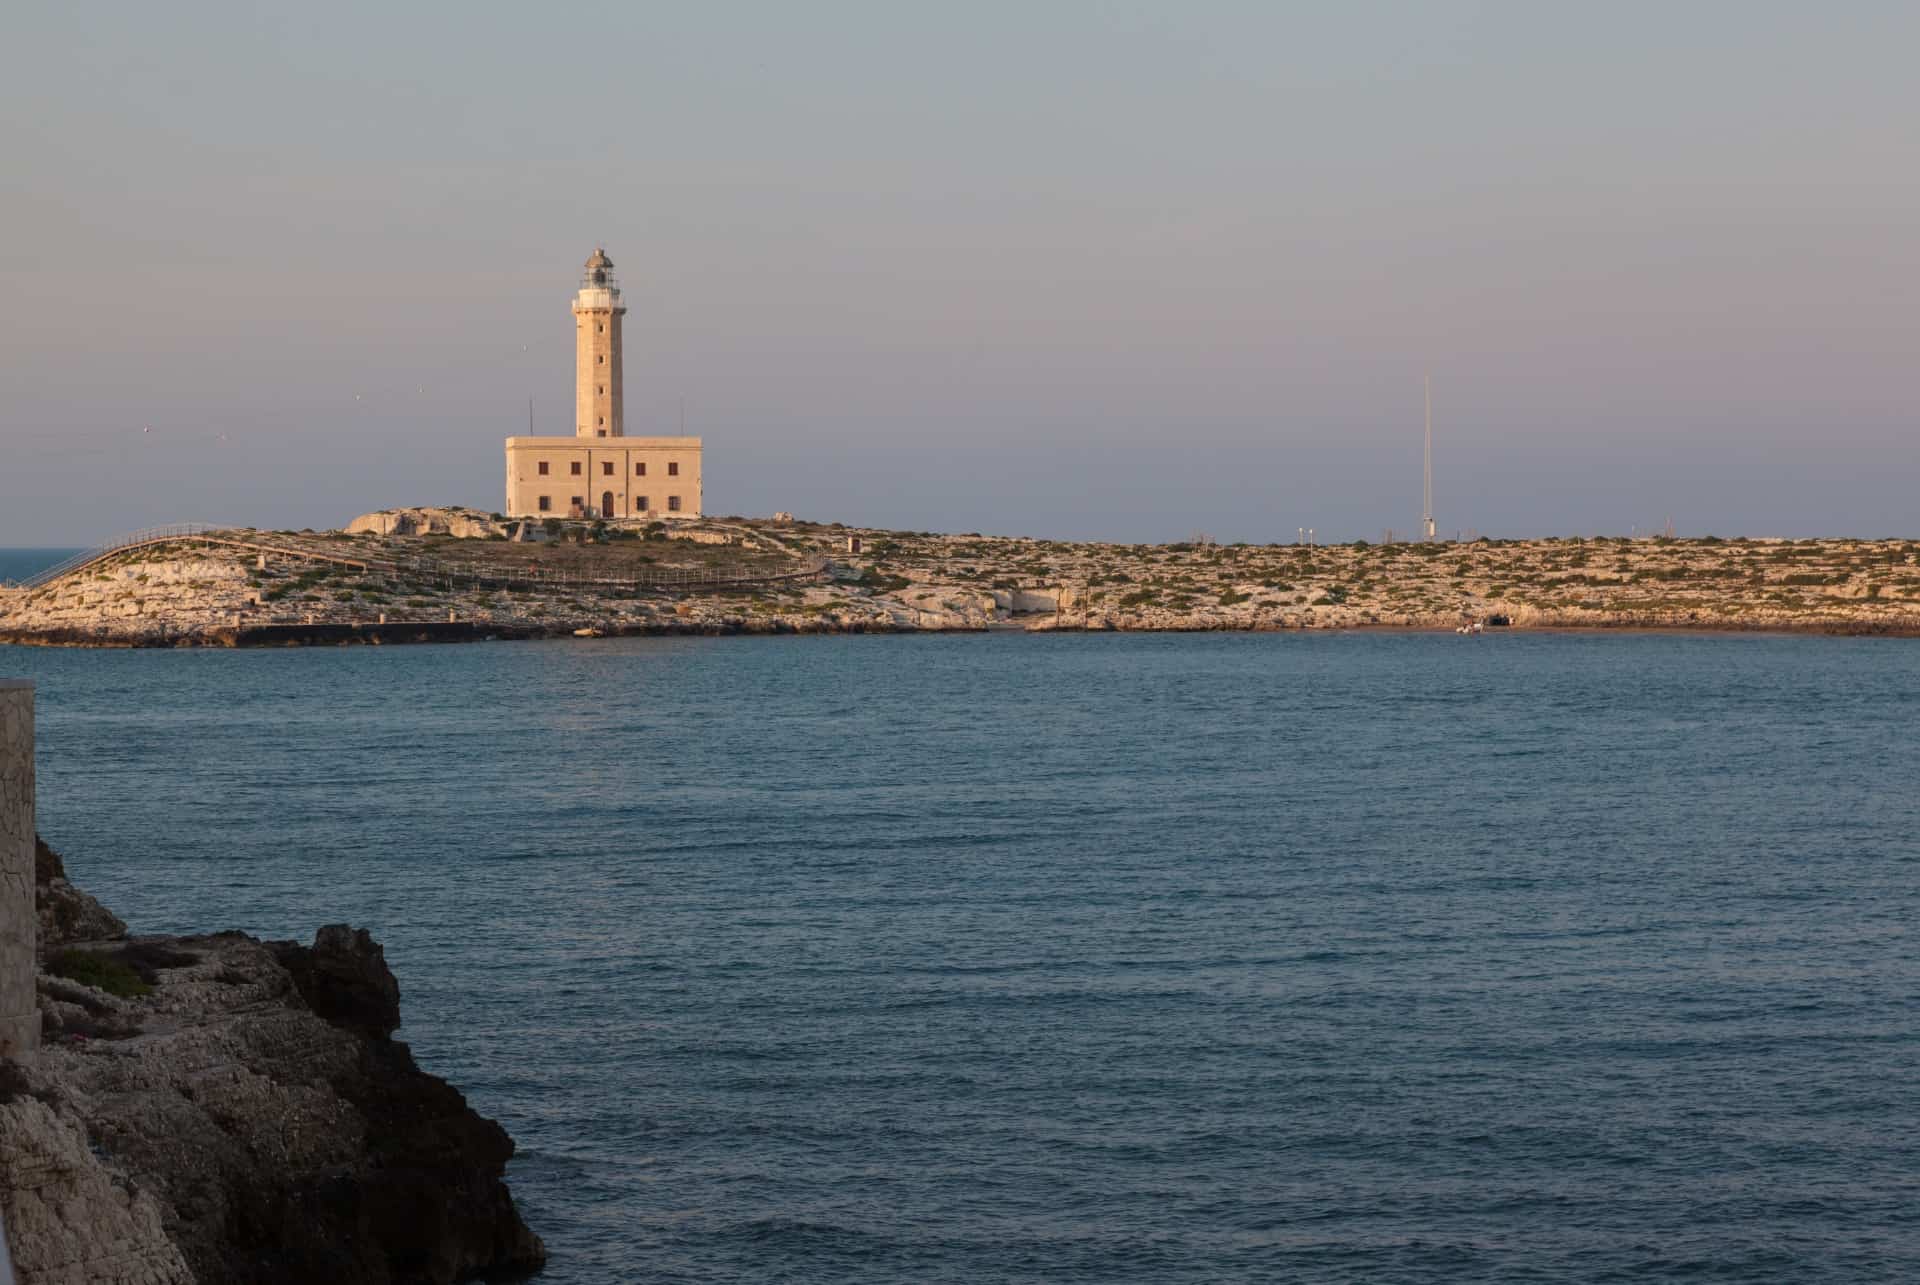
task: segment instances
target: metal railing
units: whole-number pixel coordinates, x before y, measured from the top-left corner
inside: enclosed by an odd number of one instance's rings
[[[18,581],[0,582],[4,587],[18,589],[38,588],[113,555],[142,546],[169,543],[228,529],[204,523],[180,523],[148,528],[121,536],[105,544],[82,552],[54,566]]]

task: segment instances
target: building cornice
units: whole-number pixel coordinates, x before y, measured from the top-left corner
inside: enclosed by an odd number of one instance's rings
[[[604,449],[631,449],[636,447],[654,449],[701,450],[703,438],[694,436],[659,437],[615,436],[583,438],[575,435],[561,436],[523,436],[512,436],[505,439],[507,449],[577,449],[581,450]]]

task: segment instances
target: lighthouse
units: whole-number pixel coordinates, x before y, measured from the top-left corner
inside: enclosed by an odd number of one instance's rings
[[[585,264],[580,286],[571,308],[576,321],[576,436],[584,438],[623,437],[622,319],[626,312],[612,261],[603,248],[596,248]]]
[[[576,337],[576,403],[574,436],[518,436],[506,438],[506,513],[512,517],[581,518],[642,523],[699,517],[703,510],[702,440],[694,436],[626,436],[624,418],[622,331],[626,309],[611,259],[601,247],[586,260],[572,305]]]

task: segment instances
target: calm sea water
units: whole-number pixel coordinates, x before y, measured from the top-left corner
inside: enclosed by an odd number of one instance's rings
[[[1381,634],[641,640],[261,652],[0,651],[0,670],[40,680],[43,826],[78,877],[141,928],[301,936],[334,919],[369,926],[388,944],[415,1052],[520,1140],[510,1180],[554,1256],[549,1281],[1909,1281],[1920,1278],[1920,805],[1920,645],[1899,641],[1677,636],[1442,636]]]
[[[81,550],[70,548],[34,548],[0,547],[0,583],[23,579],[55,565]]]

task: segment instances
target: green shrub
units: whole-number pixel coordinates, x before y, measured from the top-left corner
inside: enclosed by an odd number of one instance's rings
[[[144,980],[132,966],[113,955],[92,951],[69,948],[56,953],[47,960],[46,969],[48,973],[91,986],[121,998],[140,998],[152,993],[152,985]]]
[[[908,587],[911,581],[903,577],[894,576],[881,572],[877,567],[869,566],[863,572],[856,582],[862,586],[878,592],[888,592],[895,591]]]

